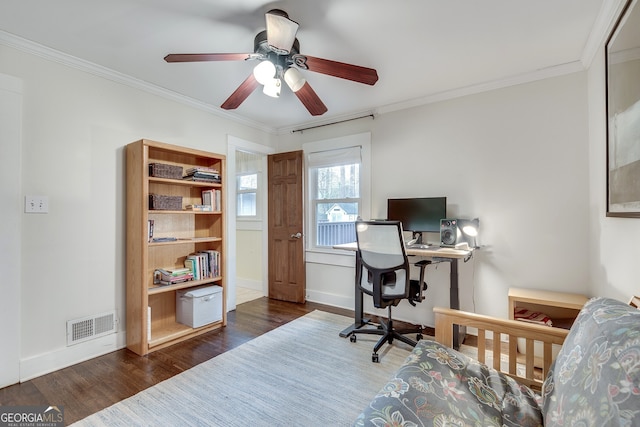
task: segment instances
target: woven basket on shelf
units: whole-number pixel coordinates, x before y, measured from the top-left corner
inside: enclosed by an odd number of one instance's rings
[[[182,196],[172,196],[153,194],[149,194],[149,210],[182,210]]]
[[[173,179],[182,179],[183,175],[183,167],[179,166],[172,165],[159,163],[149,163],[149,176],[152,177],[168,178]]]

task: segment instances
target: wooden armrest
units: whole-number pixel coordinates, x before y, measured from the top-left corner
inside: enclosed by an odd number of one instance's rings
[[[435,318],[436,340],[437,341],[451,348],[453,343],[453,325],[457,325],[475,328],[478,330],[478,360],[485,364],[486,352],[486,331],[492,332],[493,342],[491,346],[493,358],[493,368],[506,374],[534,389],[540,390],[552,362],[552,344],[562,345],[569,331],[564,329],[520,321],[499,318],[447,308],[434,307]],[[524,358],[524,376],[518,374],[517,369],[518,360],[517,343],[518,338],[525,339],[526,351]],[[542,367],[542,375],[535,376],[534,342],[541,342],[543,346]],[[508,369],[503,370],[500,361],[503,354],[508,357]],[[508,346],[505,352],[502,343],[502,335],[506,335]]]

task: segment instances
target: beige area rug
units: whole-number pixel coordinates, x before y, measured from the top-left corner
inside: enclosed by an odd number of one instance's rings
[[[75,427],[92,426],[293,426],[349,426],[410,353],[410,347],[400,343],[385,347],[380,353],[380,363],[371,363],[371,353],[374,341],[363,337],[355,343],[339,336],[339,332],[354,321],[350,318],[320,311],[314,311],[178,375],[75,423]]]

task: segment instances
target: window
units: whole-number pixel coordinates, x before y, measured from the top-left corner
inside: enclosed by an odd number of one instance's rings
[[[308,154],[310,220],[311,230],[310,246],[317,248],[329,248],[333,245],[355,241],[355,222],[362,214],[361,166],[362,162],[361,146],[321,151]]]
[[[371,216],[371,132],[357,134],[310,142],[303,144],[307,171],[306,214],[306,226],[307,262],[352,266],[353,259],[342,259],[346,251],[334,250],[332,245],[355,242],[355,221],[360,217],[368,220]]]
[[[236,212],[238,217],[257,217],[257,189],[258,173],[250,173],[252,174],[240,175],[237,176],[237,185],[236,189],[237,199],[237,203]]]
[[[260,196],[261,171],[262,155],[241,151],[236,151],[236,215],[238,219],[259,219],[261,215],[260,210]]]

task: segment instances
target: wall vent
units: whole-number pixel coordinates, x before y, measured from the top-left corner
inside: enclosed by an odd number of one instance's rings
[[[67,346],[76,344],[110,334],[116,332],[116,317],[115,312],[111,312],[67,321]]]

